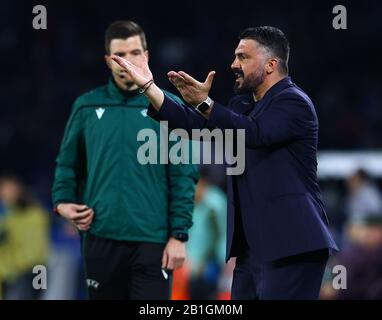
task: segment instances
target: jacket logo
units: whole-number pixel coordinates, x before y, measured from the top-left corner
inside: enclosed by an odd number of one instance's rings
[[[98,108],[95,110],[97,115],[98,119],[101,119],[103,114],[105,110],[105,108]]]
[[[145,117],[147,117],[147,109],[145,109],[141,111],[141,114]]]

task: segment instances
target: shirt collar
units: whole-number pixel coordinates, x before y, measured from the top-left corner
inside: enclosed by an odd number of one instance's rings
[[[293,85],[293,83],[290,76],[287,76],[280,80],[276,83],[270,88],[268,90],[265,94],[262,99],[259,100],[255,103],[258,103],[264,101],[264,102],[268,100],[277,93]],[[253,100],[254,102],[254,97]]]
[[[140,94],[139,91],[139,89],[128,91],[122,90],[116,85],[115,81],[112,76],[111,76],[109,80],[108,87],[108,91],[110,95],[114,98],[121,99],[119,100],[125,101],[130,98],[134,97]]]

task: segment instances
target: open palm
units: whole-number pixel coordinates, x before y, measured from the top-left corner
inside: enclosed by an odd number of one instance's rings
[[[175,86],[182,96],[185,101],[191,105],[196,106],[207,98],[212,85],[213,79],[216,71],[210,71],[205,81],[201,83],[186,73],[182,71],[177,72],[171,71],[167,74],[171,83]]]
[[[136,65],[121,57],[114,55],[112,55],[112,59],[117,63],[129,74],[133,81],[137,86],[141,87],[148,83],[149,81],[153,79],[153,77],[148,65],[147,57],[143,56],[140,64]]]

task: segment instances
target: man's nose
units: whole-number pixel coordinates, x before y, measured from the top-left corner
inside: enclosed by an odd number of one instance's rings
[[[231,69],[238,69],[240,67],[236,58],[235,58],[231,65]]]

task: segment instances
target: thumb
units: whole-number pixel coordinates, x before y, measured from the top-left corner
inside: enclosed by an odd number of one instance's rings
[[[206,78],[205,83],[206,84],[210,87],[211,87],[214,77],[216,73],[215,71],[210,71]]]
[[[81,211],[87,209],[88,207],[87,205],[83,205],[73,204],[73,208],[77,211]]]

